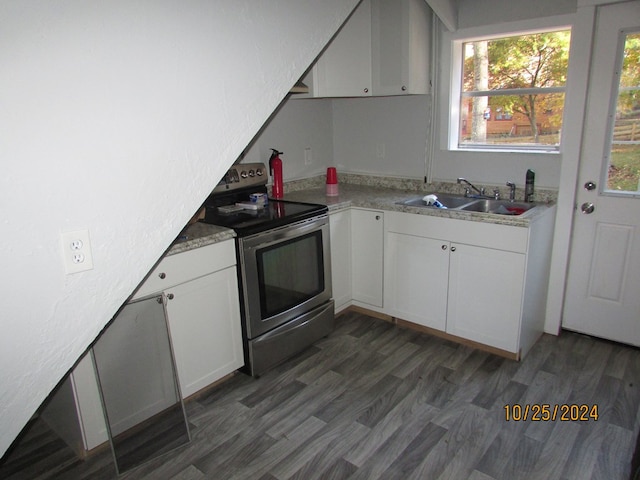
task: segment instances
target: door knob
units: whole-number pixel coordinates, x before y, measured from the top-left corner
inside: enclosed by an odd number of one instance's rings
[[[595,209],[594,203],[586,202],[581,205],[581,210],[583,214],[591,214]]]

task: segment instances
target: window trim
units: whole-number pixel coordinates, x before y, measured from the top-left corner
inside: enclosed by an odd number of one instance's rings
[[[562,141],[557,145],[463,145],[459,145],[460,105],[462,96],[463,67],[462,63],[463,43],[484,40],[531,34],[564,30],[572,30],[573,18],[569,15],[561,15],[556,17],[554,22],[547,19],[539,19],[535,22],[516,22],[500,25],[492,25],[445,33],[443,40],[442,59],[450,59],[451,64],[446,66],[444,61],[442,72],[446,75],[448,70],[449,79],[444,79],[443,85],[448,85],[445,108],[446,124],[441,141],[447,151],[468,152],[559,154],[562,148]],[[557,93],[557,88],[561,92],[567,94],[566,87],[551,87],[547,89],[517,89],[493,90],[486,92],[469,92],[464,96],[501,95],[512,95],[517,91],[525,94],[532,91],[550,93]],[[564,128],[565,116],[563,113],[563,123],[561,132]]]

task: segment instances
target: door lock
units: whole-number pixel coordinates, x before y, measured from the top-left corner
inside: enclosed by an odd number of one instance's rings
[[[590,191],[594,190],[596,188],[596,184],[595,183],[591,181],[587,181],[584,185],[585,190]]]
[[[591,214],[595,209],[594,203],[586,202],[581,205],[581,212],[584,214]]]

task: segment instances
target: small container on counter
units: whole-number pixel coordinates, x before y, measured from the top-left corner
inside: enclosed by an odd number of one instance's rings
[[[338,185],[337,172],[335,167],[328,167],[326,177],[326,196],[338,196]]]
[[[265,193],[253,193],[249,195],[249,199],[251,203],[254,203],[262,205],[266,205],[268,202],[268,195]]]

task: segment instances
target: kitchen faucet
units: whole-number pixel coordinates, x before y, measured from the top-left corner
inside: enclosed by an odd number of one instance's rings
[[[464,183],[468,185],[465,189],[465,197],[469,197],[471,196],[470,192],[470,188],[476,191],[481,196],[485,196],[485,189],[486,188],[482,187],[479,189],[467,180],[464,178],[460,177],[456,179],[458,184]]]
[[[514,202],[515,198],[515,193],[516,187],[515,183],[511,182],[512,181],[507,181],[506,184],[510,189],[509,198],[510,202]]]

